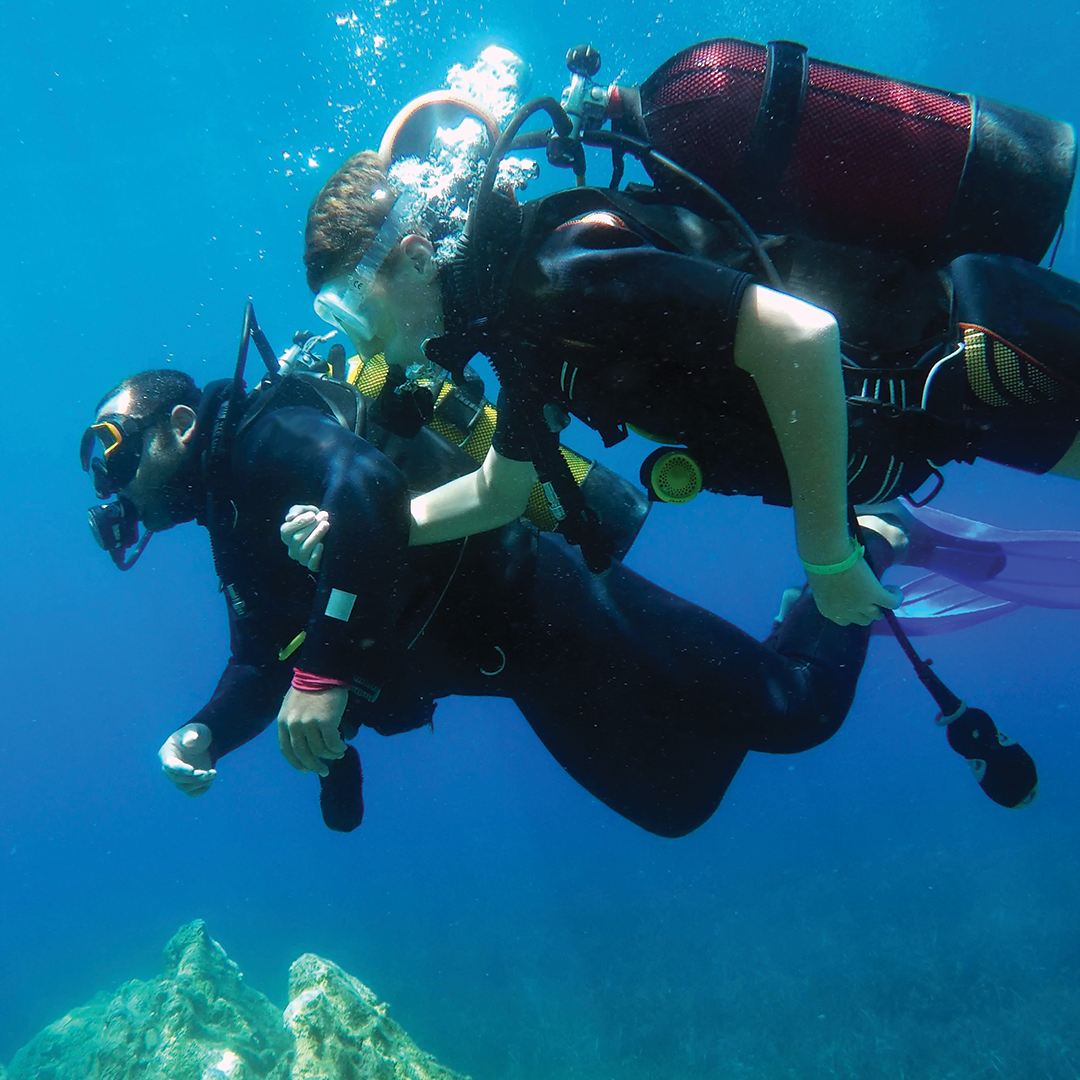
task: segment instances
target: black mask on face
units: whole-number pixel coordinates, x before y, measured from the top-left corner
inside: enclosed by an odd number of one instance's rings
[[[118,569],[125,571],[134,566],[154,532],[147,530],[139,537],[139,512],[133,502],[124,496],[118,495],[113,501],[96,504],[88,510],[88,523],[95,540],[109,555]],[[172,477],[163,485],[162,492],[170,524],[179,524],[195,517],[203,497],[198,453],[188,452]],[[100,497],[116,492],[116,476],[110,476],[97,457],[92,460],[86,449],[91,441],[84,436],[84,466],[91,474]],[[130,469],[131,476],[124,475],[129,483],[141,460],[141,453],[134,456],[135,469]]]
[[[80,462],[83,470],[90,474],[98,497],[104,499],[114,494],[131,482],[140,464],[144,433],[161,421],[168,411],[168,406],[163,406],[144,418],[136,420],[118,413],[102,417],[84,432],[80,447]]]

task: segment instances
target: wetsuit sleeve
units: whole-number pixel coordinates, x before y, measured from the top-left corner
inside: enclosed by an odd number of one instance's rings
[[[189,722],[205,724],[212,731],[211,757],[214,762],[255,737],[268,727],[276,717],[284,694],[288,687],[291,670],[282,666],[278,669],[270,669],[241,663],[231,657],[210,700]]]
[[[611,212],[593,212],[559,225],[538,243],[531,257],[523,260],[512,289],[512,306],[520,325],[534,327],[537,342],[554,339],[558,345],[572,347],[586,362],[588,349],[602,350],[605,356],[639,351],[643,346],[655,346],[659,334],[667,351],[730,350],[733,346],[737,316],[745,289],[754,281],[750,275],[710,260],[658,247],[629,222]]]
[[[259,420],[241,442],[234,456],[234,482],[239,485],[263,485],[260,504],[266,508],[264,529],[275,558],[285,551],[277,532],[290,504],[310,502],[328,511],[331,523],[302,646],[293,657],[295,667],[314,674],[342,679],[359,678],[378,685],[379,654],[389,646],[391,634],[400,607],[410,519],[409,495],[403,475],[385,456],[329,418],[309,408],[281,408]]]

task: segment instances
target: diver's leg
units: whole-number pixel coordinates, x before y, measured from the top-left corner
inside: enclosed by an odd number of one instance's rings
[[[840,627],[821,616],[808,588],[791,606],[765,643],[783,664],[769,675],[775,688],[772,705],[742,734],[748,749],[771,753],[798,753],[818,745],[837,733],[850,708],[869,642],[870,628],[855,626]],[[860,517],[868,560],[879,575],[894,561],[894,550],[904,547],[903,532],[893,524],[883,522],[879,533],[872,518]]]
[[[853,624],[842,628],[820,615],[810,589],[805,589],[764,644],[774,652],[776,664],[761,664],[761,676],[770,693],[739,731],[740,742],[750,751],[779,754],[799,753],[824,743],[839,730],[853,702],[857,681],[863,667],[871,629]]]
[[[694,830],[713,814],[749,749],[788,753],[818,745],[838,729],[852,701],[870,635],[869,627],[839,627],[821,617],[808,592],[784,621],[773,644],[765,645],[715,614],[670,593],[618,563],[604,579],[589,574],[577,550],[546,534],[525,549],[499,541],[511,529],[471,540],[471,555],[417,647],[419,667],[438,684],[437,693],[498,695],[512,699],[544,744],[569,775],[612,809],[651,832],[672,838]],[[460,657],[455,672],[434,676],[442,652]],[[480,671],[470,643],[480,637],[486,649]]]
[[[504,659],[487,692],[510,697],[556,760],[574,779],[613,810],[656,835],[675,837],[696,829],[713,814],[746,755],[747,732],[766,726],[787,710],[789,696],[804,697],[807,683],[801,668],[716,615],[671,594],[617,563],[603,580],[590,575],[577,551],[555,537],[539,537],[530,563],[509,576],[490,567],[487,588],[471,590],[483,598],[488,621]],[[850,662],[838,657],[852,686],[862,662],[868,630],[832,628],[854,642]]]
[[[606,578],[597,581],[584,568],[577,553],[556,542],[542,541],[528,596],[512,617],[521,635],[505,641],[506,666],[499,677],[542,741],[570,774],[609,806],[651,831],[673,837],[697,827],[713,813],[748,749],[791,754],[820,744],[839,729],[852,702],[870,636],[869,627],[841,627],[821,617],[808,591],[793,607],[772,641],[765,645],[718,616],[673,595],[617,564]],[[887,544],[867,530],[868,545],[882,567],[892,558]]]

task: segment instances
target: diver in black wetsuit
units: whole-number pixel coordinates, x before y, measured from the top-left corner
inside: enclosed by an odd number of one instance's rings
[[[689,450],[710,490],[757,495],[794,507],[797,544],[821,611],[840,623],[877,618],[894,603],[862,563],[847,531],[846,505],[881,501],[915,490],[945,462],[983,457],[1022,469],[1080,477],[1080,285],[1019,259],[992,255],[963,255],[940,273],[867,249],[781,237],[770,250],[789,295],[764,287],[746,269],[752,262],[736,236],[680,208],[598,188],[575,188],[519,207],[498,194],[489,200],[488,243],[478,252],[466,242],[441,264],[431,228],[411,191],[398,195],[377,154],[357,154],[328,181],[309,209],[305,261],[318,312],[348,334],[362,356],[382,351],[403,369],[426,358],[454,371],[478,350],[490,356],[502,382],[501,423],[483,471],[431,494],[426,524],[443,538],[466,533],[497,498],[512,516],[531,477],[512,468],[529,459],[550,479],[558,477],[557,430],[571,413],[614,442],[630,425]],[[840,344],[861,366],[843,368]],[[501,519],[489,513],[483,528]]]
[[[157,531],[194,518],[208,528],[231,624],[231,658],[210,702],[161,748],[165,773],[191,795],[209,788],[217,761],[279,719],[279,735],[290,761],[320,773],[323,816],[332,829],[354,829],[362,817],[360,762],[355,750],[343,744],[363,725],[388,735],[430,724],[436,699],[451,694],[510,697],[565,770],[606,804],[647,830],[666,836],[682,836],[712,815],[748,750],[792,754],[820,744],[837,731],[851,705],[870,630],[861,626],[840,627],[822,618],[808,594],[798,600],[766,644],[616,564],[603,580],[590,575],[577,550],[520,522],[458,542],[409,548],[409,493],[404,475],[383,455],[316,407],[268,408],[238,430],[230,454],[214,448],[229,388],[213,383],[202,393],[179,371],[137,375],[106,396],[84,440],[83,466],[92,469],[99,496],[117,495],[121,515]],[[334,517],[317,578],[291,559],[278,534],[289,507],[298,500],[322,507]],[[879,566],[891,559],[889,544],[880,541]]]

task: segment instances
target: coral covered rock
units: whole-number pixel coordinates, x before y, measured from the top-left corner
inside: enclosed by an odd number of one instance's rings
[[[294,1040],[295,1057],[290,1080],[460,1080],[459,1075],[439,1065],[430,1055],[423,1052],[387,1014],[387,1006],[378,1002],[373,992],[334,964],[310,953],[303,955],[290,967],[289,1000],[284,1021]]]
[[[262,995],[244,984],[242,974],[220,946],[209,937],[201,920],[183,927],[166,945],[164,975],[146,982],[132,980],[111,995],[101,994],[47,1027],[18,1052],[8,1068],[8,1080],[88,1080],[100,1077],[119,1080],[288,1080],[292,1042],[282,1028],[279,1011]]]
[[[371,990],[330,962],[308,953],[291,965],[288,1004],[284,1017],[263,995],[245,985],[239,969],[208,934],[201,920],[180,929],[165,948],[165,972],[153,981],[129,981],[113,994],[101,994],[47,1027],[18,1052],[6,1071],[0,1065],[0,1080],[463,1080],[420,1050],[390,1018]]]

